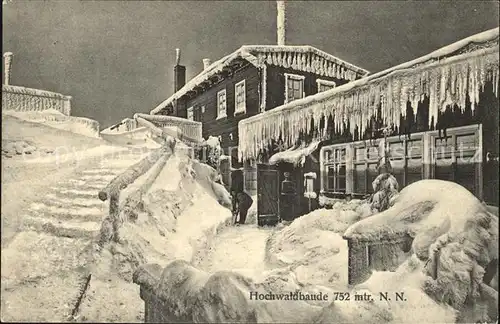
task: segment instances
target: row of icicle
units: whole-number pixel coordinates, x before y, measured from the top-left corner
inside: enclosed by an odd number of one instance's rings
[[[285,68],[291,68],[296,70],[309,72],[320,75],[340,79],[345,79],[351,81],[356,79],[359,75],[358,73],[349,69],[344,65],[336,63],[326,59],[323,57],[314,53],[308,52],[285,52],[281,51],[279,52],[275,52],[259,53],[257,56],[258,62],[278,66]]]
[[[438,120],[439,113],[444,111],[446,107],[455,104],[464,110],[467,95],[470,99],[472,112],[475,109],[479,96],[487,81],[491,81],[494,93],[498,98],[499,65],[498,46],[496,50],[471,53],[437,62],[419,67],[411,71],[401,70],[368,82],[343,92],[334,92],[331,96],[302,105],[293,106],[278,113],[269,112],[254,120],[240,123],[239,130],[240,160],[257,159],[258,153],[280,137],[289,147],[298,141],[301,132],[310,133],[312,120],[319,129],[320,121],[323,117],[333,117],[336,131],[343,132],[345,124],[349,123],[351,135],[355,133],[355,129],[366,130],[372,117],[381,117],[385,124],[399,127],[400,117],[406,115],[407,104],[409,100],[416,116],[417,105],[425,96],[429,97],[429,125],[434,127]],[[328,133],[328,122],[325,127],[317,130],[320,138]],[[382,116],[377,116],[377,109],[380,105]]]

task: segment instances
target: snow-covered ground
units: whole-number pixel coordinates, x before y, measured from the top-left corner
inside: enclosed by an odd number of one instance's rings
[[[252,322],[381,323],[430,323],[484,321],[492,318],[491,299],[498,295],[494,281],[492,293],[481,281],[489,262],[498,257],[498,218],[462,187],[452,183],[434,180],[421,181],[408,186],[391,201],[392,207],[378,214],[364,201],[337,202],[331,209],[319,209],[297,219],[287,226],[260,229],[256,224],[256,196],[245,226],[231,226],[230,197],[224,187],[216,183],[217,175],[214,169],[190,158],[181,142],[142,198],[143,205],[136,220],[124,223],[120,230],[120,242],[107,244],[102,250],[95,250],[96,234],[107,211],[107,204],[97,200],[97,191],[108,183],[114,176],[145,156],[147,152],[141,149],[102,147],[103,141],[65,136],[66,145],[90,145],[82,155],[88,157],[82,165],[67,162],[55,168],[53,163],[25,163],[22,159],[5,157],[7,177],[2,177],[2,207],[7,206],[10,214],[2,212],[2,221],[21,215],[21,231],[2,250],[2,320],[63,320],[74,304],[84,276],[91,272],[90,286],[80,309],[80,321],[140,322],[144,320],[144,305],[137,285],[131,282],[133,272],[140,264],[153,263],[169,267],[173,277],[185,273],[191,293],[197,291],[197,302],[190,304],[190,296],[170,281],[165,283],[163,293],[182,306],[187,315],[195,321],[218,322],[238,319]],[[414,238],[411,252],[395,272],[374,272],[368,280],[354,287],[347,285],[348,248],[343,236],[354,238],[381,238],[396,232],[406,233]],[[334,292],[368,292],[374,296],[381,292],[405,292],[406,302],[387,301],[351,302],[334,300]],[[296,293],[329,294],[326,301],[250,301],[250,293]],[[48,140],[56,144],[57,134],[47,131],[46,139],[35,134],[44,126],[23,123],[26,136],[16,136],[12,129],[6,133],[9,141],[28,141],[35,146],[46,145]],[[150,178],[153,168],[124,190],[121,198],[122,202]],[[433,280],[428,271],[437,261],[438,279]],[[475,307],[465,306],[465,296],[475,303]],[[22,123],[10,116],[13,123]]]
[[[481,281],[483,268],[494,258],[498,258],[496,217],[488,213],[484,205],[465,189],[453,183],[434,180],[424,180],[405,188],[394,201],[393,206],[384,212],[369,216],[369,206],[361,201],[339,202],[330,210],[320,209],[297,219],[289,225],[266,230],[250,225],[227,228],[218,235],[203,260],[192,265],[173,263],[169,265],[171,273],[184,273],[192,284],[190,292],[198,291],[204,308],[186,306],[183,293],[185,287],[178,289],[165,281],[168,290],[162,292],[184,305],[185,316],[202,321],[235,321],[237,316],[259,322],[268,322],[367,323],[450,323],[495,320],[496,311],[492,307],[495,295],[472,277],[473,272]],[[386,235],[403,229],[415,238],[412,251],[395,272],[375,271],[368,280],[354,287],[347,285],[348,247],[341,235],[380,235],[383,231]],[[321,292],[329,294],[327,302],[302,302],[268,301],[263,303],[249,300],[249,294],[256,291],[278,294],[298,290],[304,293]],[[442,242],[444,234],[450,242],[451,256],[444,248],[440,261],[438,281],[433,280],[428,273],[427,259],[422,259],[422,251],[426,249],[431,253],[437,242]],[[334,301],[334,292],[349,292],[352,300],[355,294],[367,293],[373,297],[373,301]],[[407,301],[381,300],[378,295],[385,291],[391,296],[403,292]],[[474,306],[467,306],[460,297],[478,293]],[[470,239],[470,251],[467,244],[456,245],[452,242]],[[224,312],[214,299],[224,300]],[[465,274],[474,268],[471,275]],[[204,295],[209,290],[210,296]],[[482,239],[474,235],[480,234]],[[460,227],[467,224],[468,228]]]

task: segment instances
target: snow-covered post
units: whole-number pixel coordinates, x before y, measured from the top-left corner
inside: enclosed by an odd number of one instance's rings
[[[311,203],[312,199],[316,199],[317,197],[316,193],[314,190],[314,181],[317,177],[316,173],[314,172],[310,172],[305,174],[304,175],[304,185],[305,189],[304,196],[309,199],[308,200],[308,210],[310,213],[312,208]]]
[[[286,16],[285,1],[277,1],[277,44],[280,46],[284,46],[286,41]]]
[[[389,147],[388,143],[387,138],[391,131],[392,127],[391,126],[387,126],[381,129],[383,133],[383,138],[379,146],[382,151],[382,155],[381,160],[379,166],[379,174],[386,173],[391,173],[392,169],[389,159],[390,152],[389,151]]]
[[[63,103],[63,111],[62,113],[67,116],[70,116],[71,114],[71,102],[72,96],[66,96],[66,97]]]
[[[5,85],[9,85],[10,83],[11,77],[12,63],[13,53],[11,52],[7,52],[3,54],[4,58],[4,71],[5,75],[4,82]]]

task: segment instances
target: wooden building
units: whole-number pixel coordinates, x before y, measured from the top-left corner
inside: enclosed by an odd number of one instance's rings
[[[247,118],[271,110],[276,107],[361,78],[366,75],[367,71],[310,46],[270,45],[241,46],[242,47],[211,65],[205,58],[205,69],[187,83],[183,84],[185,68],[179,65],[179,60],[174,68],[175,80],[175,93],[150,112],[151,114],[170,115],[202,122],[203,137],[215,136],[219,137],[224,154],[232,158],[221,160],[230,165],[222,165],[220,169],[244,168],[246,191],[254,195],[257,189],[255,159],[247,159],[243,165],[238,159],[238,123]],[[223,175],[224,182],[228,184],[230,176],[227,172]]]
[[[491,205],[498,206],[498,149],[499,32],[497,28],[467,38],[411,61],[318,94],[294,101],[239,122],[239,156],[242,161],[255,160],[264,165],[265,173],[258,173],[257,182],[267,186],[258,195],[265,202],[279,201],[276,184],[281,181],[278,169],[272,165],[277,153],[281,155],[279,160],[294,165],[298,184],[302,183],[301,174],[315,172],[320,176],[314,187],[320,204],[328,204],[332,198],[361,196],[373,193],[371,183],[379,173],[377,168],[382,158],[388,158],[401,188],[420,179],[434,178],[457,182]],[[300,158],[305,164],[296,163]]]

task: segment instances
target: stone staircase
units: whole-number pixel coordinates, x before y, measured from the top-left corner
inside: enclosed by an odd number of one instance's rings
[[[121,154],[117,157],[109,157],[82,167],[72,174],[69,178],[63,179],[54,187],[49,187],[41,198],[27,206],[21,216],[21,230],[2,252],[2,320],[27,321],[62,321],[71,312],[82,278],[86,275],[83,270],[92,260],[90,253],[84,253],[97,236],[103,219],[108,214],[108,202],[101,202],[96,194],[109,183],[114,177],[123,172],[126,168],[144,158],[148,152],[131,150],[125,154]]]

